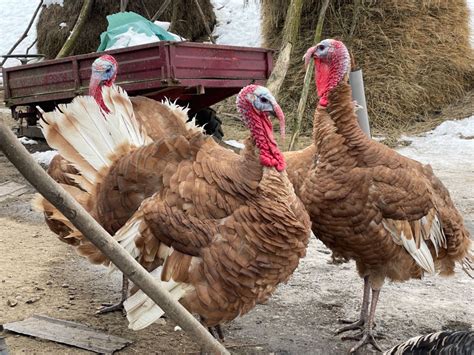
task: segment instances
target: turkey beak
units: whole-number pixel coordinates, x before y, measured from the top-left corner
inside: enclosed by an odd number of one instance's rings
[[[285,138],[285,117],[283,112],[279,105],[275,100],[272,104],[273,110],[268,112],[279,120],[280,130],[280,135],[283,141]]]
[[[100,73],[94,72],[93,72],[90,79],[89,88],[89,95],[94,97],[102,81]]]
[[[312,58],[314,58],[314,53],[316,50],[316,46],[312,46],[314,47],[309,48],[303,57],[304,62],[305,64],[305,68],[307,68]]]

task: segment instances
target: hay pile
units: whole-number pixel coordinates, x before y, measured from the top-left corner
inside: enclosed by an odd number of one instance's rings
[[[83,1],[71,0],[65,0],[63,7],[56,5],[51,5],[42,9],[37,26],[38,40],[37,44],[38,52],[44,54],[50,59],[56,56],[72,29],[82,6]],[[172,22],[171,31],[193,41],[207,39],[207,34],[202,20],[194,3],[189,0],[173,0],[159,20]],[[95,0],[91,14],[83,32],[80,36],[72,55],[95,52],[100,42],[99,36],[107,27],[106,16],[120,11],[120,1],[114,0]],[[142,0],[138,1],[129,1],[127,9],[150,19],[161,6],[164,0]],[[198,0],[208,21],[209,26],[212,30],[216,22],[216,18],[210,0]],[[67,23],[66,27],[61,28],[60,23]]]
[[[371,124],[377,131],[391,132],[406,128],[417,121],[424,120],[427,114],[439,110],[446,105],[463,97],[466,92],[474,88],[474,51],[470,48],[467,3],[463,0],[399,0],[361,1],[357,11],[353,0],[335,0],[330,2],[326,17],[323,38],[335,38],[343,40],[353,53],[359,68],[363,69],[369,113]],[[295,112],[300,95],[304,74],[301,58],[305,51],[312,44],[321,0],[306,0],[304,5],[299,38],[288,74],[280,98],[282,106],[292,119],[291,113]],[[266,47],[278,48],[289,0],[262,0],[263,32]],[[316,92],[313,85],[305,116],[304,131],[309,133],[316,100]]]

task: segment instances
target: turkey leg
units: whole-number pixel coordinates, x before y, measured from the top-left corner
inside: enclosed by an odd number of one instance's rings
[[[380,289],[372,289],[372,299],[370,305],[370,311],[368,316],[367,323],[363,329],[362,332],[354,336],[343,337],[342,340],[359,340],[355,346],[351,348],[350,353],[354,353],[360,348],[365,345],[370,344],[378,351],[383,352],[375,339],[373,328],[375,313],[376,308],[380,292]]]
[[[113,304],[103,304],[103,306],[95,313],[98,314],[103,314],[112,312],[120,310],[124,312],[123,304],[125,300],[126,300],[128,296],[129,280],[127,279],[125,275],[123,275],[122,278],[121,300],[120,302]]]
[[[345,320],[339,320],[340,323],[348,324],[349,325],[339,328],[335,333],[338,334],[351,330],[357,329],[362,330],[367,321],[368,310],[369,306],[369,300],[370,288],[369,277],[365,275],[364,279],[364,283],[363,298],[359,320],[355,321]]]
[[[224,334],[220,324],[217,325],[213,327],[207,327],[207,328],[209,332],[213,337],[217,339],[221,342],[223,342],[225,341],[224,336]],[[204,318],[202,317],[200,317],[201,322],[204,326],[205,325]]]

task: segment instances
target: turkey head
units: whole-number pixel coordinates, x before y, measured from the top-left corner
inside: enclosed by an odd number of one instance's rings
[[[342,42],[332,39],[325,39],[315,46],[308,49],[304,57],[305,63],[307,66],[312,57],[314,60],[315,68],[316,86],[319,98],[320,98],[319,105],[326,107],[328,103],[328,93],[338,85],[343,80],[347,80],[350,70],[350,56],[348,51]]]

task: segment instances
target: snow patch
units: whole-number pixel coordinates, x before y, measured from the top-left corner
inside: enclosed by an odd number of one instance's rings
[[[467,0],[467,4],[470,16],[469,15],[470,29],[470,38],[471,46],[474,50],[474,0]]]
[[[107,50],[129,47],[144,44],[156,42],[160,41],[157,36],[148,36],[145,34],[136,32],[133,28],[129,28],[127,32],[116,36],[116,41],[113,46],[109,47]]]
[[[47,7],[53,5],[57,4],[58,5],[62,7],[63,5],[64,0],[44,0],[43,3],[43,5]]]
[[[17,139],[24,145],[31,145],[38,144],[38,142],[34,140],[30,139],[26,137],[22,137]]]
[[[34,160],[38,162],[40,164],[44,166],[49,166],[49,165],[51,161],[58,153],[58,152],[54,150],[49,150],[51,151],[37,152],[31,154]]]
[[[159,22],[158,20],[154,22],[155,25],[156,23],[156,25],[161,27],[162,28],[166,31],[168,31],[169,28],[171,24],[170,22],[160,21]]]
[[[398,152],[406,156],[417,160],[423,163],[432,165],[435,170],[466,171],[470,173],[474,173],[474,116],[460,120],[445,121],[435,129],[427,133],[423,136],[403,137],[406,140],[411,141],[411,145],[397,150]]]
[[[20,1],[14,0],[0,0],[0,12],[1,16],[0,37],[0,55],[6,54],[23,33],[25,30],[39,2],[38,0],[24,0]],[[22,41],[19,46],[15,49],[14,54],[24,54],[29,46],[31,45],[36,38],[36,20],[30,30],[27,38]],[[11,58],[6,61],[4,65],[6,67],[13,66],[22,64],[18,60]],[[30,53],[37,53],[34,46],[30,51]],[[35,19],[37,20],[39,16]]]
[[[218,23],[214,30],[213,35],[218,36],[216,40],[217,44],[224,44],[242,46],[259,47],[262,39],[260,21],[260,1],[251,0],[245,5],[243,0],[211,0],[217,19]]]
[[[67,23],[63,22],[59,24],[59,26],[61,29],[67,27]]]

